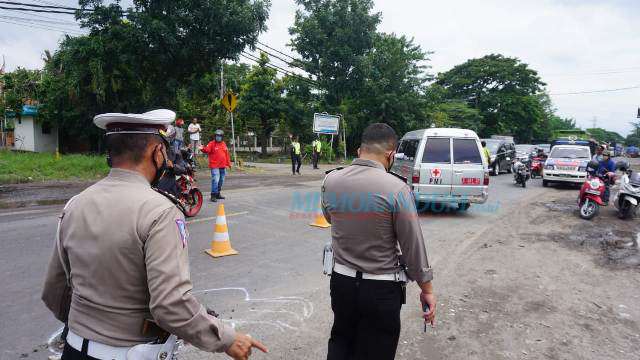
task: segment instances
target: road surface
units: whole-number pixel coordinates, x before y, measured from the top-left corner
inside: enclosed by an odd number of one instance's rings
[[[437,325],[424,333],[415,285],[409,285],[408,302],[402,311],[403,328],[397,353],[397,359],[632,359],[640,354],[640,263],[636,240],[636,221],[619,221],[612,209],[604,209],[599,217],[591,222],[580,221],[575,210],[576,189],[563,187],[543,188],[540,180],[532,180],[526,189],[514,186],[511,175],[492,177],[488,204],[473,207],[466,213],[427,211],[419,216],[435,272],[434,284],[439,303]],[[283,170],[281,186],[275,180],[265,183],[246,181],[242,187],[226,191],[225,207],[231,242],[240,255],[214,259],[203,253],[212,239],[217,204],[207,203],[200,215],[189,222],[192,279],[197,297],[237,328],[263,341],[271,350],[269,355],[255,354],[252,359],[324,359],[332,317],[328,292],[328,278],[321,274],[321,250],[330,238],[330,230],[308,226],[312,214],[299,208],[296,202],[319,189],[321,174],[292,177]],[[61,326],[39,301],[43,277],[51,253],[56,217],[61,205],[0,210],[1,272],[4,276],[0,280],[0,359],[46,359],[50,354],[42,345]],[[206,354],[186,345],[180,359],[222,359],[222,355]]]

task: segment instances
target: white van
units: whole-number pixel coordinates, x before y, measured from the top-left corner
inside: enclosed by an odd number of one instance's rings
[[[408,183],[412,188],[416,202],[447,203],[457,203],[460,210],[467,210],[471,203],[485,203],[488,197],[489,176],[487,159],[483,156],[480,140],[474,131],[466,129],[444,128],[430,128],[406,133],[399,142],[392,171],[406,178]]]

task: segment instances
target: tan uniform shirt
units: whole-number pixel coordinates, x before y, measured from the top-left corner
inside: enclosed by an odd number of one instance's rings
[[[165,330],[206,351],[225,351],[232,343],[236,334],[233,329],[210,315],[191,293],[192,287],[190,279],[187,242],[188,234],[182,213],[167,199],[153,190],[146,179],[136,172],[120,169],[112,169],[108,176],[73,198],[64,211],[60,234],[61,252],[56,244],[46,278],[42,298],[49,309],[62,321],[67,321],[71,330],[84,338],[115,346],[130,346],[153,340],[142,335],[144,319],[152,319]],[[69,310],[64,299],[66,279],[61,257],[70,272],[72,294]]]
[[[432,280],[433,274],[428,262],[426,249],[413,197],[407,184],[396,177],[387,173],[382,164],[372,160],[355,159],[350,167],[329,173],[325,179],[322,192],[323,212],[328,221],[332,224],[332,244],[335,262],[366,273],[377,274],[391,274],[397,271],[399,248],[404,262],[408,267],[407,273],[411,279],[421,283]]]

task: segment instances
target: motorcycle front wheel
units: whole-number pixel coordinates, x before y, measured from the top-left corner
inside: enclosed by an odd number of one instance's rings
[[[185,217],[192,217],[197,215],[201,209],[203,204],[203,195],[199,189],[191,189],[191,190],[186,198],[186,203],[184,204],[185,210]]]
[[[585,200],[580,207],[579,211],[581,219],[590,220],[596,216],[599,210],[599,205],[594,201],[590,199],[585,199]]]
[[[618,215],[620,219],[627,219],[631,218],[633,206],[626,201],[623,200],[619,210],[619,214]]]

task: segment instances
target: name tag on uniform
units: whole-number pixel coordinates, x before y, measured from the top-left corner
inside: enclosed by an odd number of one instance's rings
[[[184,249],[186,247],[189,234],[186,226],[186,222],[185,221],[181,219],[177,219],[176,222],[182,243]]]

